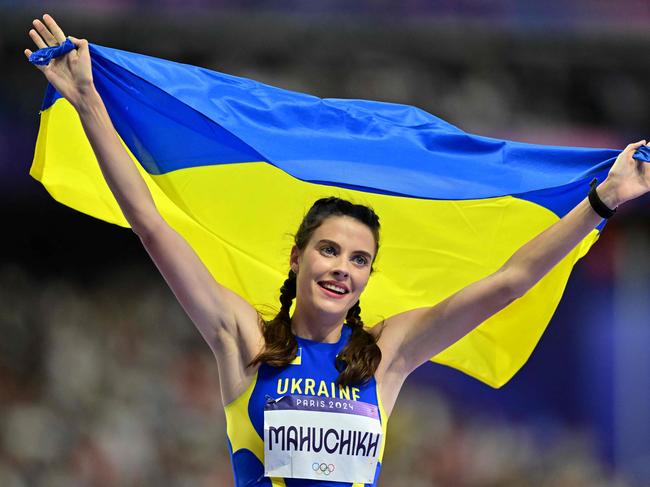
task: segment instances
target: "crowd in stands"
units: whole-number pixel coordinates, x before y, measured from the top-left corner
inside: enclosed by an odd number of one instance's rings
[[[159,276],[148,267],[119,269],[82,284],[67,278],[37,278],[20,267],[7,265],[0,267],[0,404],[0,484],[4,487],[132,487],[148,485],[214,487],[233,486],[216,361]],[[408,383],[390,420],[385,460],[379,486],[425,487],[633,487],[611,473],[594,455],[587,432],[540,417],[539,424],[508,422],[479,413],[462,414],[438,390]]]
[[[59,8],[70,33],[113,47],[147,53],[326,97],[366,98],[417,105],[468,131],[484,135],[553,144],[618,147],[647,135],[641,131],[649,122],[647,42],[631,33],[650,18],[647,0],[581,0],[577,2],[447,1],[360,2],[354,13],[349,2],[330,0],[321,2],[206,0],[83,0]],[[0,80],[0,184],[3,198],[14,197],[0,209],[18,223],[5,229],[5,258],[0,269],[0,487],[233,486],[216,362],[152,266],[117,267],[109,273],[98,268],[95,280],[31,272],[10,261],[15,254],[50,265],[46,251],[55,259],[61,245],[77,235],[56,236],[55,223],[44,230],[31,223],[47,204],[56,205],[28,175],[38,124],[38,108],[45,85],[41,76],[16,61],[28,44],[26,34],[30,20],[10,2],[0,0],[0,7],[11,5],[0,33],[3,74]],[[545,417],[514,423],[457,404],[435,387],[407,383],[391,418],[386,453],[379,485],[386,487],[636,487],[618,476],[596,455],[591,432]],[[338,21],[296,22],[289,13],[339,14]],[[390,22],[370,25],[354,15],[389,13]],[[155,3],[156,13],[122,17],[105,14],[151,9]],[[184,9],[209,9],[210,13],[183,18]],[[513,20],[522,28],[516,34],[498,27]],[[565,29],[572,21],[589,23],[591,30]],[[28,0],[21,7],[40,14],[41,4]],[[259,19],[251,14],[270,11],[279,15]],[[526,27],[535,23],[546,27],[528,32]],[[228,16],[239,9],[244,16]]]

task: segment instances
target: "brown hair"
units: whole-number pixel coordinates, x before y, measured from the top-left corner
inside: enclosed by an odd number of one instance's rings
[[[345,323],[353,329],[349,341],[337,357],[335,366],[339,372],[337,383],[343,385],[351,385],[367,382],[374,374],[381,360],[381,353],[373,335],[364,330],[364,325],[360,317],[361,309],[359,301],[348,310]],[[290,310],[293,300],[296,296],[296,274],[290,269],[288,276],[280,290],[281,309],[273,319],[264,322],[263,333],[265,341],[265,349],[253,359],[249,365],[250,367],[263,362],[275,367],[285,366],[295,359],[298,349],[298,343],[292,332]],[[378,217],[371,208],[334,197],[318,199],[304,217],[294,238],[295,245],[300,251],[304,250],[314,232],[329,216],[348,216],[354,218],[367,226],[372,231],[375,241],[375,258],[379,245],[379,234],[380,226]]]

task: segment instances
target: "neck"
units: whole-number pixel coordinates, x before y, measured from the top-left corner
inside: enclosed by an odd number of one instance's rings
[[[310,313],[301,309],[297,305],[295,311],[291,319],[292,330],[295,335],[306,339],[324,343],[336,343],[340,339],[345,317],[324,315],[321,313]]]

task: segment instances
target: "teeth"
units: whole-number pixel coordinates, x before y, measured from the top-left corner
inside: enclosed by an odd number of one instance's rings
[[[329,289],[342,294],[346,292],[345,289],[339,287],[328,283],[322,283],[321,286],[325,288]]]

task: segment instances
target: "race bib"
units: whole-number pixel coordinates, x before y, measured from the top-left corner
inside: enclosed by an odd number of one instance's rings
[[[276,400],[268,399],[264,410],[264,453],[265,475],[269,477],[296,478],[357,483],[373,483],[383,434],[377,406],[359,401],[325,398],[310,396],[283,396]]]

